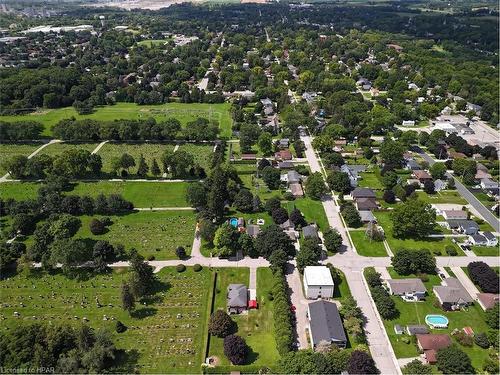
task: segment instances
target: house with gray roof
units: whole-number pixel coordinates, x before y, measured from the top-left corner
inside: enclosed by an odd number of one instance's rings
[[[457,310],[465,307],[473,303],[473,299],[459,281],[458,279],[451,277],[443,280],[443,285],[435,286],[433,288],[434,293],[444,310]]]
[[[259,225],[252,224],[248,224],[246,228],[247,234],[253,238],[256,238],[258,234],[259,234],[261,230]]]
[[[292,170],[287,172],[287,181],[289,185],[293,183],[300,183],[301,179],[301,175],[297,172],[294,170]]]
[[[303,233],[303,237],[306,238],[310,237],[313,238],[318,238],[318,232],[317,227],[315,224],[311,224],[302,228]]]
[[[368,188],[361,188],[357,187],[351,192],[351,196],[353,199],[366,198],[376,199],[376,195],[374,191],[372,189]]]
[[[471,220],[464,220],[448,219],[447,221],[446,219],[447,226],[450,230],[451,229],[455,230],[466,235],[470,235],[477,234],[479,230],[479,226],[475,221]]]
[[[309,326],[309,331],[310,341],[314,350],[320,342],[325,341],[330,344],[333,344],[341,348],[345,348],[347,343],[347,339],[339,312],[335,303],[321,300],[309,304],[307,314]]]
[[[352,165],[344,164],[340,167],[340,171],[347,174],[349,178],[351,187],[355,188],[356,186],[357,188],[358,180],[362,177],[358,174],[366,170],[366,166],[364,165]]]
[[[242,284],[229,284],[227,291],[227,309],[229,314],[238,314],[246,310],[248,306],[248,291],[246,286]]]
[[[408,301],[416,301],[424,299],[426,294],[426,290],[425,286],[422,281],[418,278],[409,278],[407,279],[391,279],[387,280],[387,284],[390,294],[400,296],[403,300]]]

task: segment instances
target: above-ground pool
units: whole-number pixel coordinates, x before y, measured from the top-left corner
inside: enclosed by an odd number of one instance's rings
[[[229,222],[231,226],[233,226],[235,228],[239,227],[238,226],[238,219],[236,218],[230,218]]]
[[[425,318],[425,322],[432,328],[447,328],[449,322],[448,318],[442,315],[427,315]]]

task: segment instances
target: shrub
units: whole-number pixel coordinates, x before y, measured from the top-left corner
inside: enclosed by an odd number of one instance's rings
[[[347,365],[347,372],[350,374],[375,374],[379,373],[374,361],[368,353],[358,350],[352,352]]]
[[[402,338],[401,336],[401,341],[405,343],[406,344],[410,344],[411,341],[409,337],[407,336],[403,336]]]
[[[480,287],[483,292],[488,293],[492,293],[499,294],[499,277],[493,269],[484,262],[471,262],[468,266],[469,275],[472,281]]]
[[[193,267],[194,272],[200,272],[202,270],[202,266],[199,264],[195,264]]]
[[[472,347],[474,342],[473,337],[464,333],[463,331],[460,331],[453,335],[454,337],[460,345],[468,347]]]
[[[372,268],[368,268],[365,272],[365,278],[368,284],[371,288],[382,285],[381,279],[381,275]]]
[[[186,270],[186,266],[183,264],[178,264],[176,267],[176,271],[180,273],[184,272]]]
[[[116,324],[116,325],[115,329],[117,333],[122,333],[126,331],[127,329],[127,328],[121,321],[117,321]]]
[[[390,296],[386,290],[381,286],[376,286],[371,288],[371,293],[376,306],[382,318],[390,320],[395,318],[400,314],[396,307],[394,300]]]
[[[423,282],[424,282],[424,283],[429,281],[429,276],[425,273],[420,273],[416,275],[418,276],[417,277]]]
[[[500,306],[497,302],[494,307],[490,308],[485,311],[485,319],[488,326],[493,329],[498,329],[499,327],[499,306]]]
[[[385,190],[383,196],[384,201],[390,204],[392,204],[396,202],[396,197],[395,193],[391,190]]]
[[[490,343],[486,334],[487,333],[482,332],[475,335],[474,340],[475,344],[484,349],[487,349],[490,345]]]
[[[106,228],[106,227],[103,222],[95,218],[94,218],[90,221],[89,226],[90,230],[92,234],[96,235],[100,235],[104,233]]]
[[[244,364],[246,357],[248,353],[248,347],[245,341],[242,337],[235,335],[229,335],[224,338],[224,344],[223,342],[224,349],[224,353],[233,365],[240,365]]]
[[[235,331],[235,322],[231,318],[225,311],[219,309],[213,313],[210,318],[208,330],[210,334],[220,338],[223,338],[231,334]]]
[[[184,247],[180,246],[178,246],[175,251],[178,258],[181,259],[185,259],[187,255],[185,250]]]
[[[456,249],[455,248],[455,247],[449,245],[445,247],[445,249],[446,253],[450,256],[454,256],[458,255],[458,253]]]
[[[283,195],[284,200],[291,201],[295,200],[295,196],[290,192],[285,192]]]
[[[148,256],[147,260],[150,261],[151,261],[155,260],[155,256],[153,255],[149,255],[151,256]]]

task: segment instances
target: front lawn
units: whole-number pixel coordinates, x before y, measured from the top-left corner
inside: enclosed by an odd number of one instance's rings
[[[472,246],[471,249],[477,256],[498,256],[500,255],[500,251],[498,246],[493,246],[489,247],[485,246]]]
[[[273,368],[279,358],[274,337],[274,323],[272,309],[272,301],[268,300],[267,295],[272,286],[272,274],[269,268],[259,268],[257,271],[257,297],[259,305],[258,309],[248,311],[248,313],[230,316],[237,324],[237,334],[245,339],[251,350],[246,364],[241,366],[232,366],[224,354],[223,345],[223,339],[211,336],[210,341],[210,356],[217,356],[221,372],[237,371],[240,370],[243,372],[249,368],[256,368],[264,366]],[[226,297],[228,284],[239,283],[249,286],[249,268],[224,268],[216,270],[218,272],[214,311],[217,309],[226,309]]]
[[[157,260],[176,259],[175,251],[176,247],[181,246],[185,247],[187,253],[190,253],[193,241],[196,221],[194,212],[190,211],[135,211],[135,212],[118,216],[110,216],[113,223],[109,228],[108,232],[102,235],[94,235],[90,232],[89,224],[92,217],[88,216],[81,216],[82,226],[75,236],[77,238],[89,238],[95,240],[106,240],[114,244],[120,243],[124,245],[127,250],[134,248],[142,255],[146,258],[153,258]]]
[[[384,246],[383,242],[371,240],[366,237],[365,230],[350,230],[349,233],[356,249],[358,254],[363,256],[372,257],[387,257],[388,255]]]
[[[438,283],[437,276],[433,275],[429,275],[429,281],[425,283],[427,288],[428,295],[425,301],[419,302],[406,302],[398,297],[392,296],[400,313],[399,317],[393,320],[384,320],[384,325],[394,350],[397,358],[415,357],[419,355],[418,347],[411,341],[407,344],[402,339],[407,335],[396,335],[394,331],[394,325],[399,324],[404,327],[413,324],[425,324],[425,316],[429,314],[438,314],[446,316],[449,321],[449,327],[446,329],[439,329],[431,330],[431,333],[446,333],[450,334],[454,329],[460,330],[465,327],[471,326],[475,333],[486,332],[489,328],[486,324],[484,318],[484,313],[478,304],[469,307],[466,311],[447,312],[436,306],[437,300],[432,291],[431,285]],[[475,345],[472,347],[464,347],[459,345],[461,349],[469,355],[472,361],[473,366],[478,370],[482,368],[483,362],[488,356],[488,351]],[[395,275],[393,271],[389,270],[391,276]],[[416,277],[413,275],[403,277],[405,278]],[[452,338],[453,343],[457,341]]]
[[[206,322],[209,296],[211,288],[210,282],[212,273],[208,268],[196,273],[189,266],[185,272],[180,274],[172,266],[161,270],[157,275],[160,282],[159,290],[155,297],[136,304],[136,310],[132,317],[121,308],[120,286],[122,282],[128,279],[127,269],[119,269],[109,274],[90,277],[82,272],[83,277],[71,279],[57,272],[49,274],[41,271],[34,271],[34,277],[19,275],[0,281],[0,291],[2,295],[2,330],[35,323],[81,325],[83,317],[89,320],[86,324],[93,328],[103,328],[109,331],[117,348],[126,351],[119,358],[112,372],[121,373],[199,373],[200,365],[204,362]],[[115,332],[116,321],[120,321],[129,328],[121,334]],[[14,317],[15,310],[20,314],[19,318]]]
[[[385,232],[386,239],[389,246],[394,253],[401,249],[429,249],[433,254],[446,256],[445,247],[450,246],[454,248],[459,256],[464,255],[463,251],[459,247],[458,245],[452,242],[451,238],[447,237],[430,238],[422,239],[406,239],[394,238],[392,234],[392,222],[389,211],[374,211],[374,215],[376,216],[378,224],[382,226]],[[461,241],[461,239],[457,237],[457,241]],[[437,224],[436,230],[440,229]]]

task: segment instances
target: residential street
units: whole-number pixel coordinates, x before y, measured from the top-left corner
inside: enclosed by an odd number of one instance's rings
[[[500,220],[474,196],[474,194],[457,178],[449,173],[446,173],[447,177],[455,179],[455,184],[457,192],[477,211],[478,211],[481,216],[493,227],[496,232],[500,232]],[[429,165],[433,165],[436,161],[428,154],[419,147],[419,153]]]

